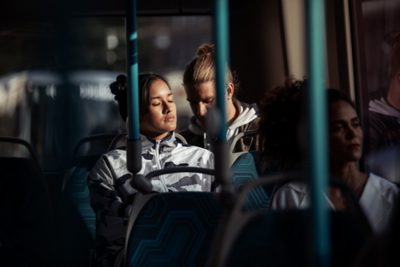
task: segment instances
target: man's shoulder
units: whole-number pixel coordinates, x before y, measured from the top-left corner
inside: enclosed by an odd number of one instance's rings
[[[193,132],[188,128],[178,133],[182,136],[183,136],[188,143],[188,144],[193,145],[199,147],[203,147],[204,143],[204,137],[200,135],[198,135]]]
[[[196,135],[188,128],[187,128],[183,130],[178,133],[183,136],[186,140],[191,138]]]
[[[400,128],[399,120],[395,117],[383,114],[378,113],[373,111],[369,111],[368,115],[369,117],[369,126],[370,130],[380,132],[378,133],[384,134],[388,132],[398,131]]]

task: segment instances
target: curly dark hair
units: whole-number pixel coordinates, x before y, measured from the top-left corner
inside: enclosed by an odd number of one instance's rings
[[[300,122],[303,117],[304,110],[302,102],[305,97],[307,82],[290,79],[287,79],[284,86],[279,86],[267,92],[261,102],[260,108],[261,116],[259,131],[261,137],[262,147],[262,158],[267,164],[268,168],[278,171],[287,171],[297,169],[301,161],[302,154],[298,135]]]

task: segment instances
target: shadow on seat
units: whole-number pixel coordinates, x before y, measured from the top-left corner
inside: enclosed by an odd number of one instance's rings
[[[4,157],[4,151],[0,159],[0,168],[1,172],[0,185],[0,211],[1,215],[0,226],[0,262],[10,264],[6,266],[50,266],[54,255],[54,221],[47,187],[41,170],[35,155],[30,145],[26,141],[14,138],[0,137],[0,142],[22,146],[28,151],[28,158],[20,157]]]

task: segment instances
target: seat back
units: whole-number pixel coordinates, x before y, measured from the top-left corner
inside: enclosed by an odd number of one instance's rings
[[[79,140],[74,149],[73,153],[74,161],[77,162],[80,158],[84,157],[93,156],[98,156],[102,154],[107,152],[109,147],[113,140],[116,136],[120,136],[122,134],[112,133],[107,133],[103,134],[99,134],[86,137]]]
[[[230,165],[231,165],[243,154],[247,152],[255,151],[259,149],[259,143],[258,132],[255,130],[249,130],[244,132],[240,132],[237,134],[228,142],[230,159]]]
[[[126,266],[144,266],[148,267],[159,266],[204,266],[209,252],[212,239],[217,225],[221,215],[221,209],[213,193],[195,192],[179,192],[177,193],[167,193],[155,194],[148,198],[142,195],[138,194],[133,205],[135,207],[144,206],[138,211],[132,212],[129,223],[126,251]]]
[[[90,204],[90,195],[87,183],[87,178],[92,168],[97,161],[99,156],[90,156],[83,158],[78,162],[76,166],[72,167],[67,173],[64,179],[63,192],[67,201],[72,205],[68,205],[68,208],[74,209],[73,213],[79,216],[80,219],[83,223],[87,230],[90,236],[94,241],[95,233],[95,214]]]
[[[10,259],[17,266],[48,266],[52,260],[54,246],[52,237],[54,233],[54,221],[47,187],[42,172],[30,145],[25,141],[13,138],[0,138],[0,142],[18,144],[26,147],[30,154],[28,158],[20,157],[4,157],[4,153],[0,159],[0,168],[1,172],[0,181],[0,211],[1,215],[0,226],[0,240],[2,253],[0,262],[6,262]]]
[[[109,145],[115,134],[102,134],[86,137],[79,141],[74,150],[74,164],[65,174],[62,186],[63,200],[63,212],[62,216],[63,234],[63,249],[65,252],[63,261],[67,262],[66,266],[90,266],[94,258],[96,225],[96,216],[91,206],[89,189],[87,183],[87,178],[91,170],[102,154],[106,152]]]
[[[98,160],[99,156],[86,156],[77,160],[74,167],[68,170],[64,177],[62,188],[63,198],[63,212],[62,216],[63,234],[64,257],[64,261],[68,263],[66,266],[89,266],[94,257],[95,246],[96,216],[90,204],[90,195],[87,183],[87,178],[91,169]]]
[[[116,134],[100,134],[92,136],[86,137],[80,140],[75,147],[74,152],[74,165],[65,174],[62,186],[62,191],[65,197],[65,207],[68,215],[80,221],[81,226],[85,227],[88,237],[91,242],[94,242],[95,234],[95,215],[90,203],[90,196],[87,181],[88,174],[102,154],[106,152],[115,135]]]
[[[236,239],[227,259],[226,265],[231,267],[240,266],[312,266],[310,245],[312,233],[310,225],[311,212],[307,210],[271,211],[260,213],[249,219],[244,226]],[[366,228],[359,227],[359,222],[353,213],[335,212],[331,212],[330,215],[331,220],[330,224],[331,228],[331,250],[332,266],[351,266],[355,259],[357,254],[371,237],[371,233],[363,230]]]
[[[232,179],[235,188],[237,192],[246,184],[252,181],[259,179],[259,175],[256,164],[255,165],[254,153],[247,152],[242,154],[241,154],[239,158],[235,161],[231,167]],[[247,197],[247,200],[244,208],[246,209],[253,210],[263,208],[268,208],[269,203],[270,199],[269,194],[265,189],[261,187],[257,187],[252,190]]]
[[[221,223],[218,228],[219,234],[213,243],[213,251],[207,266],[274,266],[307,266],[314,265],[311,245],[312,230],[311,211],[303,209],[277,210],[263,210],[251,211],[242,209],[246,202],[246,197],[253,188],[270,184],[283,183],[294,181],[304,181],[303,174],[299,173],[280,173],[250,182],[243,188],[234,204]],[[343,212],[330,211],[330,218],[332,266],[351,266],[358,252],[373,234],[367,219],[359,205],[357,199],[347,187],[341,183],[332,180],[331,184],[341,189],[347,201],[347,207],[351,210]]]

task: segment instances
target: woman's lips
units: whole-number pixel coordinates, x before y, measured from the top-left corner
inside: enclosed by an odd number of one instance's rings
[[[353,150],[358,150],[362,147],[361,146],[360,144],[353,144],[349,145],[349,148]]]
[[[176,119],[176,117],[174,116],[166,116],[165,121],[166,122],[174,122]]]

